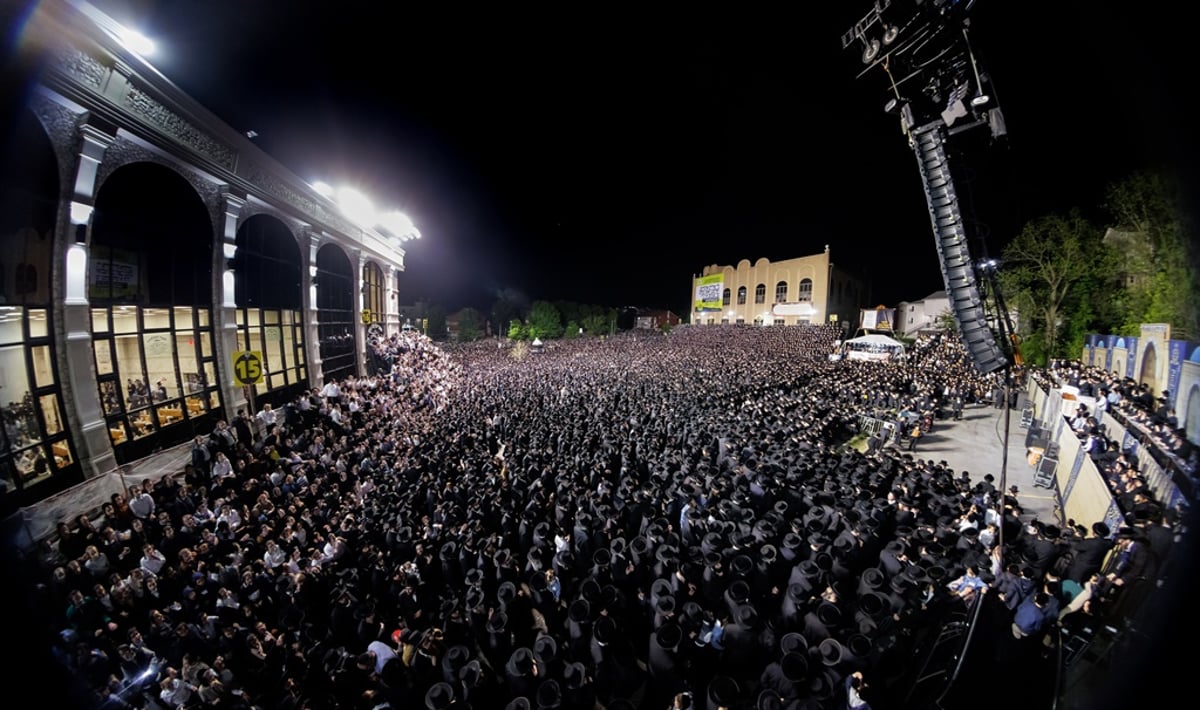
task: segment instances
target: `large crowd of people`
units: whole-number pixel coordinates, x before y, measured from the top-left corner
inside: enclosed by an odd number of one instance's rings
[[[974,479],[898,445],[853,446],[862,416],[916,412],[950,418],[967,406],[991,406],[1003,375],[978,375],[960,342],[950,335],[919,339],[901,362],[831,361],[838,332],[828,327],[767,328],[712,326],[562,341],[540,353],[518,352],[497,341],[441,347],[413,331],[374,341],[375,375],[327,384],[266,415],[243,412],[196,442],[185,472],[132,488],[99,511],[63,522],[45,550],[45,575],[30,600],[52,624],[55,660],[89,688],[94,707],[311,709],[689,707],[900,708],[913,683],[917,663],[944,622],[963,619],[975,604],[989,604],[989,619],[1021,653],[1037,656],[1058,636],[1050,630],[1106,622],[1148,593],[1178,529],[1164,514],[1143,516],[1117,531],[1093,520],[1064,526],[1027,518],[1018,500],[981,468]]]

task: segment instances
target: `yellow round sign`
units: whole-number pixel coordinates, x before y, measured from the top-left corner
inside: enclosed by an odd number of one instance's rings
[[[233,370],[235,381],[241,385],[254,385],[262,382],[264,374],[261,351],[236,351],[233,356]]]

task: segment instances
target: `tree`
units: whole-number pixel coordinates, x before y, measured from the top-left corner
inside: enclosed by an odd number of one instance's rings
[[[1070,319],[1069,311],[1079,305],[1086,294],[1080,285],[1104,278],[1108,249],[1102,238],[1102,233],[1076,210],[1066,216],[1050,215],[1030,221],[1004,250],[1002,256],[1004,267],[1001,273],[1001,283],[1011,305],[1015,305],[1023,320],[1032,331],[1034,342],[1042,344],[1044,356],[1057,357],[1066,354],[1066,343],[1061,337],[1064,322]]]
[[[529,327],[532,337],[544,339],[561,337],[563,332],[561,317],[558,309],[552,303],[545,301],[535,301],[531,307],[529,319]]]
[[[515,319],[522,319],[529,305],[529,299],[521,292],[511,287],[499,290],[491,308],[491,318],[496,327],[496,332],[502,332],[506,324],[510,324]]]
[[[521,341],[530,339],[530,334],[529,329],[520,319],[514,319],[509,322],[507,337],[512,340]]]
[[[1119,255],[1117,272],[1124,286],[1112,300],[1118,312],[1118,330],[1124,334],[1136,334],[1142,323],[1171,323],[1173,334],[1182,339],[1200,337],[1200,284],[1192,257],[1194,229],[1182,206],[1183,200],[1177,184],[1155,173],[1140,172],[1110,186],[1107,192],[1105,206],[1114,222],[1104,239]]]
[[[446,339],[447,333],[447,322],[445,308],[439,305],[434,305],[429,308],[427,317],[428,327],[426,335],[436,341],[442,341]]]
[[[593,312],[585,317],[581,323],[585,333],[594,336],[599,336],[609,332],[610,323],[615,321],[615,313],[597,312]]]
[[[569,320],[566,325],[563,335],[564,339],[575,339],[580,337],[580,326],[575,320]]]
[[[463,343],[477,341],[483,337],[483,320],[479,311],[471,307],[466,307],[460,313],[457,341]]]

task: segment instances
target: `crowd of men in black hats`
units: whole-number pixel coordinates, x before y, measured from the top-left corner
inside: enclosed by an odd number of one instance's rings
[[[1005,629],[1040,642],[1048,623],[1101,614],[1105,590],[1147,575],[1142,544],[1103,576],[1112,536],[1102,525],[1064,529],[1025,521],[1017,498],[997,492],[991,474],[978,481],[890,445],[863,452],[846,445],[858,432],[858,415],[877,408],[954,410],[954,401],[987,405],[1000,376],[979,376],[956,337],[922,338],[902,362],[829,361],[838,333],[827,327],[765,328],[721,326],[561,342],[555,349],[521,358],[494,342],[444,349],[411,331],[373,344],[388,370],[307,394],[263,433],[220,437],[219,454],[233,462],[220,476],[166,476],[128,501],[114,499],[100,521],[63,525],[47,556],[52,572],[32,599],[53,620],[56,657],[108,707],[316,709],[686,707],[898,707],[918,656],[948,615],[962,614],[978,594],[1003,604]],[[1007,555],[995,544],[1002,528]]]

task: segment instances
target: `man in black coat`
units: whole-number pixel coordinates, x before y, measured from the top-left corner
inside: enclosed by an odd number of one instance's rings
[[[1168,520],[1166,514],[1159,512],[1145,520],[1141,526],[1151,558],[1151,563],[1147,572],[1146,576],[1160,582],[1167,574],[1167,570],[1171,548],[1175,540],[1175,533]]]
[[[251,421],[243,409],[239,409],[233,421],[233,426],[237,436],[238,443],[249,449],[253,446],[253,435],[251,425]]]
[[[1092,527],[1090,537],[1082,537],[1071,545],[1072,561],[1067,570],[1065,578],[1082,584],[1094,574],[1101,570],[1105,559],[1108,555],[1113,546],[1113,541],[1109,539],[1110,529],[1104,522],[1095,522]]]
[[[1051,525],[1040,525],[1034,528],[1035,531],[1027,546],[1029,553],[1029,563],[1035,572],[1034,578],[1040,580],[1053,566],[1060,554],[1059,540],[1061,533],[1057,526]]]

